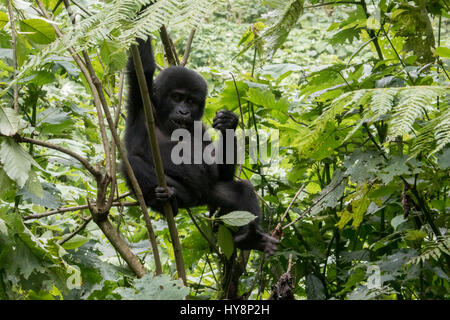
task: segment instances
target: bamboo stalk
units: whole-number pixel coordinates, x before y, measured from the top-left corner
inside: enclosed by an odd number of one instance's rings
[[[159,186],[166,188],[167,190],[167,185],[164,172],[162,160],[156,135],[155,125],[155,121],[153,113],[153,107],[150,98],[143,67],[138,48],[136,45],[132,45],[131,50],[137,76],[143,103],[144,110],[147,122],[147,132],[149,137],[153,160]],[[181,247],[171,205],[169,201],[164,203],[164,213],[167,220],[175,256],[178,277],[182,279],[185,285],[187,285],[187,281]]]

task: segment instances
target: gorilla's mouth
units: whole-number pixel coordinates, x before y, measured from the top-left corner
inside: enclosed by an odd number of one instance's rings
[[[179,119],[179,118],[177,119],[172,119],[170,120],[173,125],[178,128],[185,128],[185,129],[189,128],[189,126],[190,122],[188,120],[184,119]]]

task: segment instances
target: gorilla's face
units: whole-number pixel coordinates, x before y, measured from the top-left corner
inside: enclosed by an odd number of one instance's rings
[[[155,79],[155,103],[156,113],[158,120],[158,127],[169,133],[178,128],[183,128],[192,131],[194,127],[194,121],[201,119],[204,109],[207,90],[206,83],[201,76],[191,70],[181,67],[171,67],[161,72],[159,76]]]
[[[170,106],[171,111],[168,117],[169,124],[173,129],[182,128],[188,129],[193,128],[193,124],[195,120],[200,120],[201,116],[203,112],[202,97],[200,97],[194,93],[190,93],[185,89],[174,89],[168,96],[165,100],[166,101],[165,106]]]

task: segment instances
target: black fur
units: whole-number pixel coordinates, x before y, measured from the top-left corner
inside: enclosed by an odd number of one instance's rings
[[[272,254],[276,249],[278,241],[262,231],[259,223],[260,207],[252,185],[248,181],[234,181],[235,164],[174,164],[171,159],[172,148],[179,142],[171,140],[172,131],[180,127],[193,131],[193,122],[202,118],[207,92],[207,85],[203,78],[194,71],[181,67],[171,67],[162,71],[153,82],[155,63],[150,40],[146,41],[139,40],[139,49],[154,110],[159,145],[168,187],[168,191],[158,186],[154,168],[151,150],[146,130],[146,124],[141,96],[134,66],[131,57],[128,63],[128,87],[127,116],[125,136],[125,144],[129,160],[142,191],[146,202],[152,209],[161,212],[164,201],[170,201],[175,215],[179,208],[187,208],[207,204],[211,210],[219,209],[220,215],[236,210],[246,210],[259,217],[247,225],[241,228],[234,234],[234,240],[237,247],[243,249],[254,249],[263,251],[267,254]],[[238,117],[230,111],[219,111],[213,121],[213,127],[225,133],[226,129],[236,129]],[[210,142],[201,142],[204,149]],[[121,170],[129,183],[125,170]],[[202,126],[203,133],[206,127]],[[220,143],[227,142],[223,139]]]

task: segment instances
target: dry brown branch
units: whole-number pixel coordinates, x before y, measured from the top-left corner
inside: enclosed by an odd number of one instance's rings
[[[191,47],[196,30],[195,28],[191,30],[189,37],[187,41],[186,47],[183,58],[180,65],[184,67],[187,63],[191,49]]]

